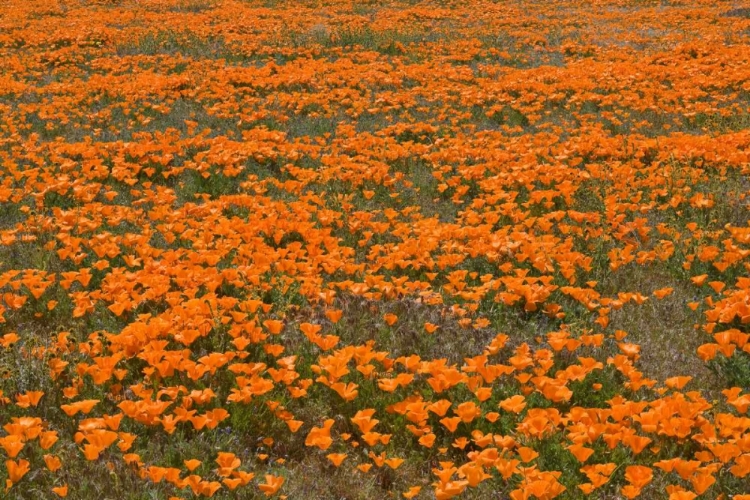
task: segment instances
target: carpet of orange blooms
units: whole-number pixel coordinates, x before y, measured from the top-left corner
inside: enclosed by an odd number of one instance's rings
[[[0,13],[0,272],[1,359],[42,360],[47,368],[45,390],[22,383],[17,363],[0,383],[0,448],[7,495],[33,476],[65,471],[55,449],[74,440],[83,460],[124,460],[145,480],[170,483],[180,497],[245,489],[282,496],[287,478],[226,450],[207,457],[185,457],[184,468],[144,461],[148,433],[214,433],[247,405],[284,424],[289,436],[303,434],[305,450],[360,475],[399,467],[409,458],[399,441],[434,458],[430,482],[394,493],[407,498],[429,495],[446,500],[490,481],[510,485],[513,500],[594,494],[618,474],[617,494],[633,499],[659,477],[670,499],[728,495],[716,481],[750,482],[750,387],[729,387],[713,402],[686,375],[655,381],[638,368],[641,348],[608,324],[613,311],[668,298],[673,288],[600,291],[592,277],[637,266],[670,268],[697,297],[683,307],[703,313],[695,332],[706,339],[694,355],[706,361],[750,355],[750,233],[745,208],[750,162],[750,129],[732,124],[748,113],[750,81],[749,19],[723,15],[734,2],[693,1],[499,2],[287,2],[144,0],[139,1],[9,0]],[[385,351],[374,342],[348,343],[336,327],[342,316],[340,301],[354,298],[376,304],[407,300],[441,310],[469,336],[488,331],[497,308],[549,319],[550,331],[534,345],[514,341],[514,331],[494,331],[483,350],[459,363]],[[557,440],[578,464],[578,484],[564,483],[553,461],[539,462],[548,441]],[[600,406],[575,405],[574,391],[601,389],[595,375],[613,369],[618,393]],[[335,397],[345,419],[297,417],[310,397]],[[428,322],[412,335],[455,335],[441,324]],[[51,492],[63,498],[76,487],[58,482]],[[387,329],[407,321],[389,312],[383,319]],[[587,320],[584,327],[565,323],[572,314]],[[203,462],[217,464],[211,472],[193,473]],[[329,127],[318,135],[304,127]]]

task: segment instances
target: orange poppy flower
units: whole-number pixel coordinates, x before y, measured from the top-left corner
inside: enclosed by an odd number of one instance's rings
[[[438,325],[428,322],[425,322],[424,327],[425,331],[429,334],[433,334],[439,327]]]
[[[25,474],[29,472],[30,468],[30,463],[26,460],[21,459],[17,461],[11,460],[6,460],[5,464],[8,475],[8,479],[11,485],[18,483]]]
[[[260,490],[264,493],[266,497],[270,497],[276,494],[279,490],[285,481],[283,477],[266,474],[265,477],[265,483],[259,484]]]
[[[341,453],[334,453],[326,455],[327,459],[336,467],[339,467],[343,461],[347,456],[347,454]]]
[[[62,464],[61,460],[57,457],[52,455],[44,455],[44,459],[46,467],[52,472],[56,471],[60,468]]]
[[[52,488],[52,492],[56,494],[58,496],[62,498],[65,498],[68,494],[68,486],[69,485],[65,484],[64,485]]]
[[[313,427],[306,438],[305,443],[306,446],[314,446],[320,448],[321,450],[325,450],[329,448],[333,441],[330,435],[331,428],[335,422],[333,419],[327,419],[324,423],[323,427]]]

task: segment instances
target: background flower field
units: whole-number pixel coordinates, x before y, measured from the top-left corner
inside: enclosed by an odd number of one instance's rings
[[[549,1],[349,0],[6,0],[0,8],[0,497],[12,499],[173,499],[177,498],[416,499],[750,498],[750,9],[735,1],[655,0]]]

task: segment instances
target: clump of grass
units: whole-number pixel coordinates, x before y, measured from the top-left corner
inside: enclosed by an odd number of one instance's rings
[[[217,2],[214,0],[178,0],[178,2],[172,5],[169,10],[173,12],[190,13],[200,13],[211,10],[217,7]]]
[[[218,59],[231,57],[232,53],[221,37],[211,38],[205,38],[191,31],[185,31],[181,33],[167,30],[146,33],[133,41],[121,43],[116,46],[116,55],[123,56],[144,55],[148,56],[180,54],[193,59]]]
[[[750,8],[744,7],[740,7],[738,8],[734,8],[719,15],[722,17],[731,17],[746,18],[750,18]]]
[[[426,34],[416,30],[375,30],[368,26],[358,27],[348,27],[332,28],[322,24],[317,24],[305,32],[291,32],[288,37],[293,47],[309,47],[317,45],[327,49],[338,48],[353,48],[358,47],[365,50],[377,51],[385,55],[393,55],[404,54],[409,44],[419,44],[428,39]]]

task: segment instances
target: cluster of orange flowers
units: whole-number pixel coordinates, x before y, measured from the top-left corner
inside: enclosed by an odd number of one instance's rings
[[[613,310],[639,314],[639,307],[674,295],[674,286],[603,290],[599,281],[637,267],[664,273],[695,296],[679,306],[705,318],[695,329],[706,340],[691,356],[750,364],[750,231],[747,202],[750,162],[748,17],[725,15],[734,2],[492,2],[278,3],[223,0],[11,1],[0,19],[0,258],[0,365],[13,367],[0,384],[1,443],[6,494],[21,488],[30,470],[47,466],[52,493],[65,498],[70,487],[54,476],[63,468],[60,441],[75,443],[83,460],[121,460],[147,482],[171,484],[176,497],[255,487],[267,496],[284,495],[284,458],[272,454],[277,444],[303,434],[305,451],[366,475],[387,470],[397,476],[410,448],[430,458],[431,479],[399,491],[406,499],[430,494],[446,500],[491,481],[515,500],[608,492],[626,496],[750,498],[750,387],[723,386],[714,401],[685,374],[657,381],[641,368],[641,348],[611,324]],[[473,356],[453,361],[416,352],[394,352],[352,333],[346,305],[355,300],[378,307],[398,303],[441,311],[411,336],[461,335],[490,339]],[[186,457],[181,467],[148,460],[146,435],[168,439],[229,430],[248,409],[269,431],[249,457],[227,450],[210,457]],[[551,325],[536,343],[522,342],[494,321],[498,310]],[[400,336],[411,318],[389,312],[375,318],[384,331]],[[345,417],[309,414],[315,398]]]

